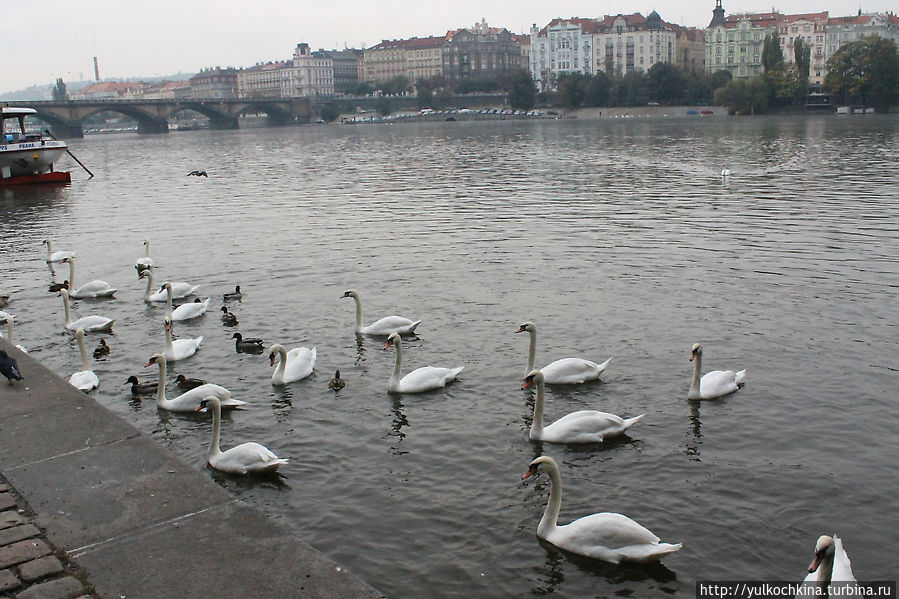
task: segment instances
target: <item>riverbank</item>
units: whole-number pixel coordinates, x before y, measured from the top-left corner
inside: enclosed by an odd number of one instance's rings
[[[17,597],[84,596],[141,598],[180,597],[382,597],[381,593],[294,536],[278,522],[233,497],[206,474],[190,467],[151,439],[58,377],[38,362],[0,340],[0,347],[17,360],[25,380],[12,385],[0,382],[0,471],[12,489],[1,490],[0,522],[10,520],[7,527],[0,526],[0,556],[11,554],[0,565],[0,591]],[[38,582],[65,585],[65,593],[34,594]],[[48,556],[57,558],[37,563]]]

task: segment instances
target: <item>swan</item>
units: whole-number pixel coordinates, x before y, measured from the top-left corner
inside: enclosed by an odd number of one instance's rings
[[[153,285],[153,278],[152,269],[148,269],[140,272],[140,278],[144,278],[148,279],[144,300],[147,302],[161,302],[166,301],[168,295],[168,289],[165,284],[161,285],[157,292],[152,293]],[[186,297],[194,293],[199,289],[199,285],[194,286],[184,282],[170,283],[172,287],[172,299],[180,299]]]
[[[727,177],[730,175],[730,171],[725,164],[724,167],[721,172],[721,176],[723,177]]]
[[[804,579],[804,583],[825,589],[833,583],[838,583],[842,585],[855,586],[856,579],[851,568],[851,561],[843,548],[841,539],[835,535],[831,536],[821,535],[816,542],[814,557],[808,569],[809,575]]]
[[[194,412],[199,401],[208,396],[214,396],[227,408],[234,408],[244,405],[245,401],[233,399],[229,390],[216,384],[206,383],[171,399],[166,398],[165,388],[167,371],[167,358],[162,354],[154,354],[145,365],[145,368],[157,363],[159,370],[159,381],[157,390],[156,403],[158,408],[176,412]]]
[[[389,392],[408,393],[417,393],[445,387],[447,383],[454,381],[464,367],[452,368],[435,367],[429,366],[419,368],[400,378],[402,363],[402,349],[401,338],[398,333],[391,333],[384,348],[387,349],[395,344],[396,350],[395,367],[388,386]]]
[[[64,289],[60,289],[58,293],[63,299],[65,314],[65,327],[69,330],[76,330],[80,328],[92,332],[110,332],[115,321],[105,316],[95,315],[86,316],[72,322],[69,300],[69,295],[68,291]]]
[[[150,256],[150,244],[148,240],[144,240],[143,244],[145,247],[145,256],[138,258],[135,262],[135,269],[137,270],[138,274],[143,271],[155,267],[155,261]]]
[[[71,251],[59,250],[55,252],[52,249],[52,244],[49,239],[44,239],[41,244],[47,246],[48,258],[47,256],[46,262],[50,263],[57,262],[62,262],[64,259],[74,257],[77,252]]]
[[[158,382],[148,381],[150,382],[140,382],[136,376],[132,375],[126,380],[126,384],[131,384],[131,394],[134,395],[153,393],[157,392],[158,388]]]
[[[711,399],[721,397],[737,391],[745,385],[746,369],[737,372],[731,371],[712,371],[707,373],[700,378],[702,351],[702,345],[697,343],[693,345],[690,360],[694,362],[694,366],[690,389],[687,398],[691,400]]]
[[[578,358],[562,358],[551,363],[540,369],[543,374],[546,384],[579,384],[587,381],[598,380],[601,374],[611,362],[611,358],[600,364],[584,359]],[[526,371],[526,375],[535,369],[535,359],[537,328],[533,322],[524,322],[516,333],[528,332],[530,336],[529,350]]]
[[[362,322],[362,309],[361,300],[358,294],[355,290],[347,290],[340,299],[350,297],[354,298],[356,310],[356,317],[355,332],[358,334],[363,334],[379,336],[395,333],[402,335],[406,335],[413,334],[416,328],[422,321],[413,321],[403,317],[393,315],[384,317],[373,323],[367,326],[363,326]]]
[[[329,384],[329,389],[336,391],[345,388],[345,381],[341,378],[340,371],[336,369],[334,377],[330,379]]]
[[[567,414],[546,427],[543,426],[544,395],[544,377],[541,371],[533,369],[526,378],[522,390],[535,383],[537,391],[532,424],[530,430],[529,439],[560,443],[578,443],[601,442],[606,438],[622,434],[631,426],[641,420],[645,414],[628,419],[624,419],[614,414],[592,410],[581,410]]]
[[[204,398],[194,410],[199,411],[207,408],[211,409],[213,416],[213,435],[207,455],[207,463],[212,467],[221,471],[236,474],[261,473],[276,471],[279,466],[289,463],[287,459],[280,458],[264,446],[254,442],[244,443],[222,452],[219,448],[221,420],[221,404],[217,397],[212,396]]]
[[[171,329],[172,325],[170,320],[167,316],[164,320],[165,325],[166,343],[166,348],[163,354],[168,361],[175,361],[187,358],[194,355],[203,340],[203,337],[173,340]]]
[[[5,318],[7,326],[7,330],[6,341],[24,353],[28,353],[27,349],[23,346],[14,342],[14,326],[13,321],[15,315],[0,311],[0,322]]]
[[[288,352],[281,344],[273,344],[268,351],[271,366],[275,364],[276,357],[279,357],[279,361],[271,380],[273,385],[280,385],[300,380],[310,375],[313,371],[317,353],[316,348],[297,347]]]
[[[117,290],[109,285],[106,281],[96,279],[85,284],[79,287],[76,286],[74,277],[75,271],[75,259],[73,255],[60,261],[69,265],[69,288],[71,289],[70,296],[77,299],[84,298],[91,298],[112,297]]]
[[[82,360],[82,371],[76,372],[70,376],[69,383],[83,391],[89,391],[99,386],[99,380],[96,374],[92,370],[89,356],[84,343],[84,330],[80,328],[76,330],[76,337],[80,349]]]
[[[183,321],[199,317],[206,313],[209,305],[210,298],[201,301],[198,297],[194,302],[185,303],[172,310],[172,304],[173,288],[171,282],[167,282],[162,285],[165,289],[166,313],[172,321]]]
[[[583,517],[561,526],[556,525],[561,505],[562,489],[560,473],[557,464],[551,457],[542,456],[535,459],[523,475],[522,479],[541,473],[547,473],[551,481],[550,497],[543,516],[537,528],[538,537],[566,551],[616,564],[622,561],[645,562],[653,561],[681,549],[683,544],[660,543],[658,537],[646,528],[624,515],[617,513],[596,513]]]

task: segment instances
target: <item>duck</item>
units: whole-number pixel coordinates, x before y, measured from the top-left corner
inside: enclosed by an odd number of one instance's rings
[[[6,341],[24,353],[28,353],[27,349],[23,346],[14,342],[14,315],[9,313],[0,311],[0,323],[5,319],[7,327]],[[0,337],[4,337],[1,333]]]
[[[241,290],[240,285],[236,285],[234,292],[227,292],[223,294],[223,300],[226,301],[239,300],[242,298],[242,294]]]
[[[329,384],[329,389],[335,391],[339,391],[345,387],[345,381],[341,378],[340,371],[336,369],[334,377],[330,379]]]
[[[84,329],[78,328],[75,333],[81,354],[82,360],[82,371],[76,372],[70,376],[69,383],[81,390],[86,392],[99,387],[99,379],[92,369],[89,355],[85,346],[84,337]]]
[[[58,295],[62,297],[65,311],[65,328],[69,330],[74,331],[80,328],[88,332],[110,332],[116,320],[100,315],[89,315],[72,321],[69,300],[69,292],[65,289],[60,289]]]
[[[264,350],[263,345],[264,341],[260,338],[243,338],[240,332],[236,332],[232,335],[232,339],[235,339],[235,348],[238,353],[256,353],[256,352],[260,353]]]
[[[170,319],[166,316],[164,323],[166,338],[166,348],[163,354],[168,361],[173,361],[182,360],[194,355],[203,341],[203,337],[173,340],[172,335],[172,324]]]
[[[369,325],[363,327],[362,312],[362,306],[360,296],[356,290],[351,289],[344,292],[340,299],[351,297],[355,300],[356,316],[355,330],[356,334],[363,334],[377,336],[388,336],[393,333],[397,333],[401,335],[410,335],[414,333],[421,320],[415,321],[402,317],[393,315],[384,317]]]
[[[210,396],[201,400],[194,411],[210,410],[213,415],[213,432],[211,442],[206,456],[207,462],[212,468],[228,473],[240,475],[275,472],[280,466],[288,464],[288,459],[280,458],[265,446],[255,442],[249,442],[238,445],[223,452],[219,449],[222,405],[216,396]]]
[[[317,354],[316,348],[297,347],[292,349],[288,352],[282,345],[276,343],[269,348],[268,353],[270,360],[270,365],[274,366],[276,358],[278,358],[278,364],[272,376],[271,381],[273,385],[280,385],[301,380],[312,374]]]
[[[178,374],[175,379],[175,382],[178,387],[183,390],[189,390],[200,386],[206,384],[206,381],[200,378],[188,377],[182,374]]]
[[[140,272],[139,278],[147,278],[147,284],[145,292],[144,301],[149,303],[154,302],[163,302],[167,300],[168,294],[168,289],[165,284],[161,285],[155,293],[152,292],[153,287],[153,278],[152,269],[148,269]],[[195,286],[184,282],[169,282],[172,287],[172,299],[180,299],[193,294],[199,289],[199,285]]]
[[[663,543],[654,533],[625,515],[607,512],[588,515],[561,526],[557,524],[562,498],[562,485],[558,465],[552,457],[540,456],[531,462],[527,470],[522,476],[522,480],[543,473],[548,474],[551,482],[550,495],[544,514],[537,528],[537,536],[563,550],[586,557],[616,564],[624,561],[645,563],[655,561],[682,548],[682,544]]]
[[[530,440],[560,443],[591,443],[602,442],[607,438],[622,434],[629,428],[641,420],[645,414],[628,419],[624,419],[614,414],[593,410],[582,410],[569,413],[544,428],[543,421],[544,399],[544,376],[541,371],[534,369],[525,379],[521,389],[527,389],[532,385],[536,385],[536,397],[532,423],[529,434]]]
[[[224,325],[229,326],[235,326],[239,323],[236,315],[229,311],[226,306],[222,306],[221,309],[222,313],[223,313],[221,318]]]
[[[703,349],[701,343],[695,343],[692,348],[690,359],[694,364],[692,379],[687,398],[691,400],[716,399],[733,393],[744,387],[746,378],[746,368],[737,372],[731,371],[711,371],[700,377],[702,353]]]
[[[98,346],[94,349],[93,353],[93,357],[96,359],[100,358],[109,354],[112,349],[102,337],[99,341]]]
[[[392,346],[396,347],[395,367],[388,385],[388,391],[396,393],[418,393],[445,387],[449,383],[455,380],[465,367],[450,368],[426,366],[417,369],[400,378],[402,363],[402,350],[401,337],[399,333],[393,333],[389,335],[384,350],[388,349]]]
[[[48,256],[46,260],[47,263],[62,262],[67,258],[71,258],[75,256],[76,252],[72,251],[60,250],[54,252],[52,248],[52,242],[48,239],[44,239],[41,244],[47,246],[47,252]]]
[[[135,262],[135,268],[139,274],[144,271],[155,267],[155,261],[150,256],[150,244],[149,240],[144,240],[143,244],[145,247],[145,256],[138,258]]]
[[[851,569],[851,562],[843,547],[841,539],[835,535],[821,535],[816,543],[813,559],[808,568],[808,575],[804,580],[804,584],[811,584],[822,589],[826,589],[833,583],[847,584],[853,586],[857,581]]]
[[[579,384],[589,381],[598,380],[600,376],[607,368],[611,361],[611,357],[600,364],[586,359],[572,357],[559,359],[541,368],[546,384]],[[524,322],[515,333],[528,332],[530,336],[529,350],[525,376],[535,369],[535,358],[537,334],[537,328],[534,322]]]
[[[157,392],[158,386],[158,382],[153,381],[147,382],[140,382],[136,376],[132,375],[126,380],[126,384],[131,384],[131,395],[139,395],[153,393]]]
[[[112,298],[117,290],[109,285],[106,281],[98,279],[89,282],[79,287],[75,283],[75,257],[71,256],[60,261],[69,265],[69,274],[70,296],[77,299],[88,298]]]
[[[176,412],[193,412],[201,399],[212,395],[227,408],[237,408],[246,404],[247,402],[232,398],[229,390],[217,384],[206,383],[189,390],[171,399],[166,398],[165,388],[167,369],[167,358],[162,354],[153,354],[144,367],[148,367],[154,364],[158,365],[159,371],[159,381],[157,389],[156,404],[158,408]]]
[[[57,292],[62,289],[69,289],[69,280],[65,280],[61,283],[55,282],[50,284],[48,288],[48,292]]]
[[[25,380],[23,379],[16,360],[8,355],[4,350],[0,350],[0,374],[2,374],[8,379],[8,383],[11,384],[15,381]]]

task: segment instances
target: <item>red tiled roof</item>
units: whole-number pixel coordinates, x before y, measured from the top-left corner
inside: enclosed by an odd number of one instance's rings
[[[580,26],[581,30],[587,33],[595,33],[597,28],[597,20],[575,17],[566,19],[555,18],[538,33],[538,37],[545,37],[549,28],[562,23],[571,23]]]
[[[787,23],[791,23],[799,21],[812,21],[828,20],[828,11],[823,11],[825,12],[813,13],[797,14],[781,15],[781,22]]]
[[[769,13],[739,14],[727,16],[725,20],[725,28],[735,28],[739,22],[748,19],[753,26],[765,28],[770,27],[776,27],[778,23],[783,16],[781,13],[773,12]]]

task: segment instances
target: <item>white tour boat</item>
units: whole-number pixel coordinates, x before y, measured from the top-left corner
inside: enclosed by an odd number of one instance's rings
[[[38,182],[46,180],[60,181],[69,179],[69,173],[54,172],[53,165],[67,150],[66,142],[55,139],[47,133],[25,133],[25,117],[36,114],[36,110],[29,108],[3,106],[0,122],[0,184],[16,182]]]

